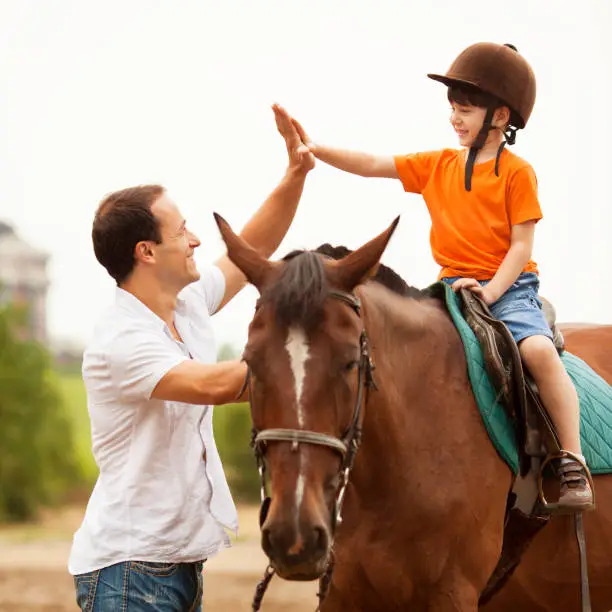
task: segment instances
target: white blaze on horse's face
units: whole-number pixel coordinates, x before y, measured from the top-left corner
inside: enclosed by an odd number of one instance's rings
[[[309,348],[306,335],[302,329],[297,327],[291,327],[288,332],[286,344],[286,348],[289,355],[291,367],[294,378],[298,416],[298,423],[300,428],[304,428],[304,417],[301,400],[306,372],[306,364],[309,358]]]
[[[309,358],[309,348],[307,338],[303,329],[296,327],[291,327],[288,332],[286,344],[286,349],[289,355],[291,368],[294,378],[299,429],[304,429],[304,415],[301,401],[306,373],[306,365]],[[302,469],[301,456],[300,459],[300,470],[297,481],[296,490],[296,518],[298,518],[300,509],[303,499],[305,481]]]

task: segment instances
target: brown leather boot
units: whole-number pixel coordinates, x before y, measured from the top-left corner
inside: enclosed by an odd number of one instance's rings
[[[578,512],[594,508],[594,499],[593,495],[585,467],[576,461],[569,461],[561,464],[558,470],[560,478],[560,495],[558,503],[558,507],[563,510],[569,512]]]

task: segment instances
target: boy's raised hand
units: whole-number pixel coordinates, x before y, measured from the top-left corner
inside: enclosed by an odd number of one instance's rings
[[[311,151],[314,145],[310,137],[306,133],[302,126],[295,118],[291,117],[291,120],[296,129],[303,144]]]
[[[289,158],[290,167],[303,170],[307,172],[315,166],[315,158],[307,146],[305,145],[298,127],[287,112],[284,108],[277,104],[272,105],[275,116],[276,124],[279,132],[285,140],[286,145]]]
[[[299,145],[296,150],[296,154],[308,154],[329,165],[344,171],[364,177],[374,177],[399,179],[399,177],[394,158],[390,156],[378,156],[355,151],[350,151],[332,147],[313,142],[307,134],[301,124],[281,107],[277,107],[277,121],[284,123],[289,122],[293,131],[298,139]]]
[[[293,125],[297,132],[303,146],[300,147],[300,151],[312,150],[311,149],[313,146],[313,141],[309,138],[301,124],[293,117],[289,115],[285,108],[279,106],[278,108],[280,113],[284,115],[285,120],[290,121]]]

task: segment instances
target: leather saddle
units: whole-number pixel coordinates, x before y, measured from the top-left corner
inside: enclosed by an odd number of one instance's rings
[[[547,453],[551,454],[560,451],[559,439],[553,423],[539,398],[537,388],[523,365],[517,345],[507,326],[492,315],[488,307],[479,296],[468,290],[461,288],[460,293],[462,314],[476,336],[482,349],[487,372],[501,402],[513,420],[519,450],[520,472],[523,477],[530,471],[532,457],[544,457]],[[560,354],[564,349],[564,342],[562,334],[556,325],[556,313],[552,304],[544,298],[540,297],[547,320],[553,334],[555,346]]]
[[[519,467],[521,475],[525,476],[532,469],[532,458],[542,458],[549,454],[557,454],[560,449],[558,435],[553,423],[541,402],[535,384],[523,366],[518,347],[506,325],[492,316],[486,304],[473,292],[464,289],[460,291],[462,314],[476,336],[483,352],[486,369],[501,402],[511,417],[515,426],[519,453]],[[516,497],[510,492],[507,505],[502,553],[496,567],[480,597],[480,605],[485,604],[503,587],[518,565],[522,556],[539,531],[549,522],[551,516],[535,511],[527,515],[514,505]],[[564,340],[561,332],[556,325],[556,313],[553,304],[540,296],[545,314],[553,335],[555,346],[560,354],[564,351]]]

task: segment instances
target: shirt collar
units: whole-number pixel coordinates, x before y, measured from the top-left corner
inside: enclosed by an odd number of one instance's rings
[[[133,312],[153,322],[161,328],[169,331],[167,324],[145,304],[132,293],[117,286],[116,291],[116,304],[127,308]],[[175,311],[175,313],[182,317],[186,316],[187,310],[185,300],[177,297]]]

